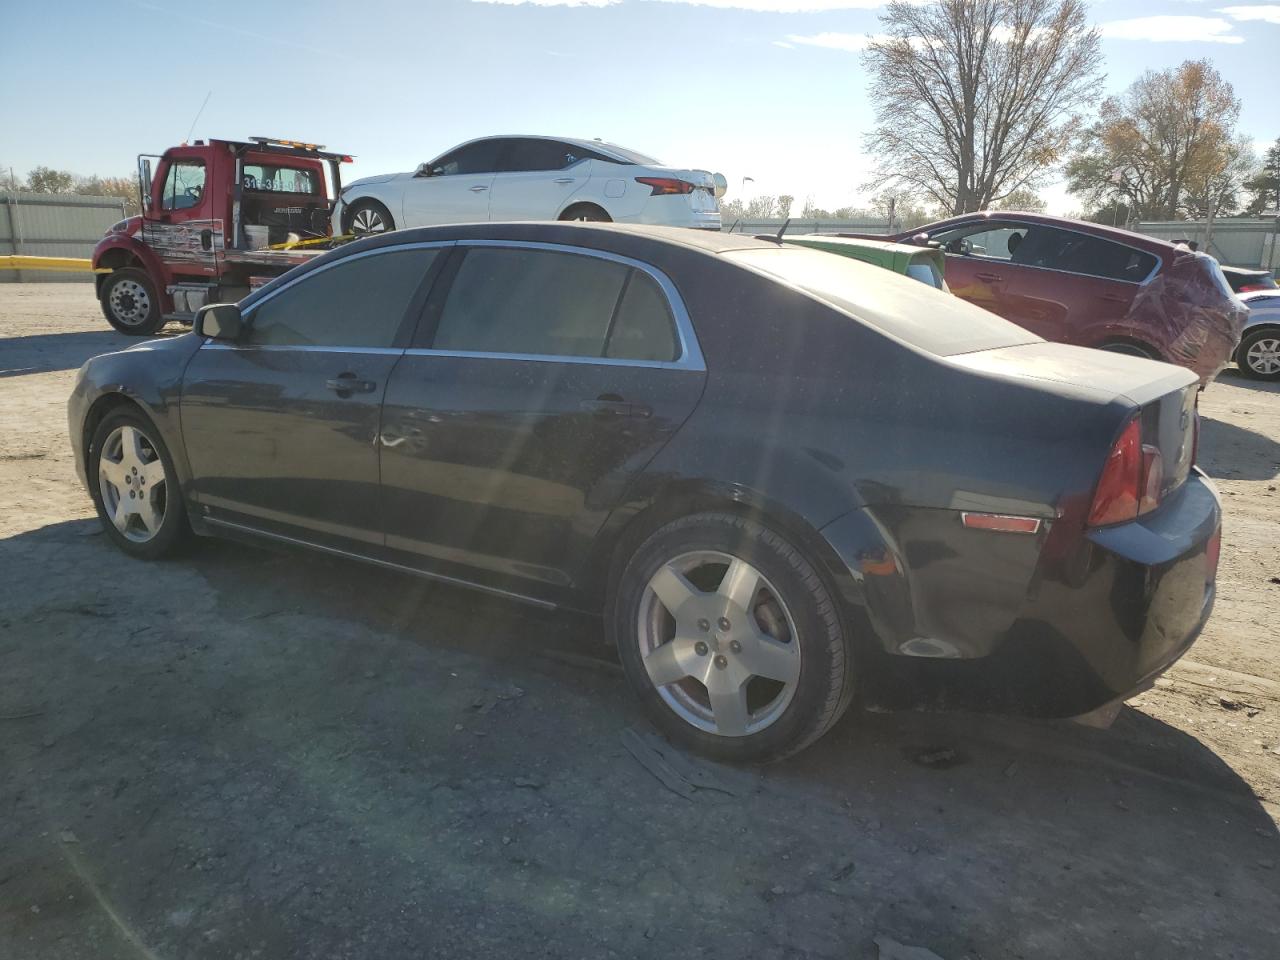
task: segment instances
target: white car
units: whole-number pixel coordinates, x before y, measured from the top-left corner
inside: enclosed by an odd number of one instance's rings
[[[571,220],[627,222],[719,230],[721,226],[718,198],[725,193],[725,177],[705,171],[664,167],[651,157],[602,141],[526,136],[478,138],[456,147],[412,172],[362,178],[345,187],[332,217],[343,233],[370,234],[399,228],[468,222],[524,220]]]

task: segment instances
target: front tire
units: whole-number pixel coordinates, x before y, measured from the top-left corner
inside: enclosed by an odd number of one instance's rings
[[[122,268],[111,272],[103,284],[99,296],[104,316],[114,329],[123,334],[134,336],[146,336],[153,335],[164,326],[158,295],[150,278],[145,271],[135,268]]]
[[[115,545],[127,554],[142,559],[156,559],[174,551],[189,536],[190,529],[173,462],[155,426],[132,408],[107,414],[95,430],[88,452],[87,469],[92,497],[104,530]]]
[[[1270,329],[1257,331],[1244,337],[1237,352],[1237,363],[1242,373],[1247,377],[1258,380],[1273,381],[1280,379],[1280,331]]]
[[[352,234],[357,238],[385,233],[396,229],[393,219],[388,209],[381,203],[375,200],[365,199],[354,202],[344,216],[344,233]]]
[[[628,679],[651,720],[671,741],[711,757],[737,761],[771,762],[793,754],[821,737],[842,715],[853,699],[854,657],[829,591],[809,561],[778,532],[736,515],[704,513],[673,521],[652,534],[625,564],[606,618]]]

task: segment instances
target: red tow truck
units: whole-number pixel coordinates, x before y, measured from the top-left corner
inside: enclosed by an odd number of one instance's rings
[[[247,141],[199,140],[166,150],[162,155],[139,155],[138,165],[141,214],[114,224],[95,248],[92,259],[99,298],[106,319],[116,330],[129,335],[152,335],[170,320],[190,322],[205,303],[239,300],[255,288],[336,243],[330,218],[341,189],[340,165],[353,159],[348,155],[324,152],[320,145],[254,136]]]

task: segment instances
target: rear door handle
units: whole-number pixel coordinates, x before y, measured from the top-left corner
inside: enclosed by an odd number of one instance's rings
[[[603,417],[625,417],[648,418],[653,414],[651,408],[645,405],[633,403],[625,400],[616,394],[604,394],[593,400],[582,400],[579,405],[581,410]]]
[[[975,273],[976,279],[986,282],[998,282],[1002,279],[1000,275],[986,272]]]
[[[485,185],[475,185],[469,188],[471,192],[483,192],[489,188]]]
[[[370,393],[376,389],[376,382],[360,379],[354,373],[344,373],[337,377],[328,379],[325,384],[326,388],[335,392],[340,396],[348,396],[354,393]]]
[[[561,178],[556,178],[552,181],[557,184],[569,184],[575,182],[575,178],[569,177],[559,177]]]
[[[1109,294],[1102,294],[1098,297],[1103,301],[1113,303],[1125,303],[1129,299],[1121,295],[1108,293]]]

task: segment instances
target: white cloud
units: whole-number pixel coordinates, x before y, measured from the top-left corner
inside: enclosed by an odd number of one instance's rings
[[[1273,24],[1280,25],[1280,5],[1262,5],[1234,6],[1218,9],[1217,12],[1225,14],[1238,21],[1260,21]]]
[[[772,45],[782,48],[787,49],[794,49],[794,45],[791,43],[779,40],[772,41]]]
[[[1112,21],[1100,24],[1099,28],[1103,37],[1111,39],[1144,40],[1154,42],[1211,42],[1231,44],[1243,43],[1245,38],[1232,32],[1233,25],[1222,18],[1195,16],[1175,16],[1154,16]]]
[[[882,35],[874,35],[828,32],[811,35],[788,34],[786,40],[791,44],[795,44],[855,52],[863,50],[870,42],[886,38]]]

